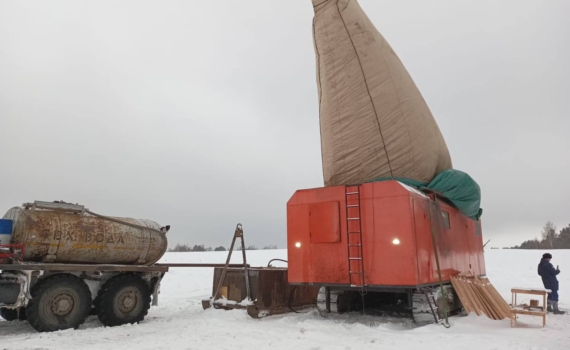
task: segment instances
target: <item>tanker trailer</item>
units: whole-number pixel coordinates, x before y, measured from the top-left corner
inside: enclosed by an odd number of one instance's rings
[[[162,227],[154,221],[102,216],[93,212],[83,206],[59,202],[46,202],[36,201],[9,210],[0,222],[2,227],[0,247],[0,315],[7,320],[26,319],[37,331],[52,331],[79,327],[90,313],[95,314],[105,326],[114,326],[143,321],[151,304],[156,305],[160,282],[169,267],[154,264],[165,254],[167,247],[166,234],[171,226]]]

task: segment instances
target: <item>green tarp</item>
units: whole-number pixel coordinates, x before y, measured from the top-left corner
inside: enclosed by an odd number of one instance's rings
[[[482,209],[480,208],[481,198],[481,191],[479,185],[467,174],[458,170],[450,169],[442,172],[435,177],[431,182],[427,183],[411,179],[403,178],[381,178],[375,179],[371,182],[390,180],[396,180],[405,184],[416,188],[420,190],[425,189],[433,191],[448,199],[456,207],[463,213],[474,220],[478,220],[482,214]]]

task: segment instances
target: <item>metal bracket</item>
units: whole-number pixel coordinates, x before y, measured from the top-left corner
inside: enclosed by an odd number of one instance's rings
[[[20,282],[20,293],[17,302],[14,304],[7,307],[11,309],[16,309],[23,306],[26,306],[28,301],[32,299],[31,292],[30,294],[32,274],[35,271],[31,270],[24,270],[17,274],[9,273],[5,273],[4,276],[7,277],[17,278]]]
[[[72,204],[61,201],[50,202],[40,201],[35,201],[32,203],[24,203],[22,206],[26,209],[33,209],[31,210],[40,209],[57,210],[61,211],[70,212],[81,213],[87,210],[83,205]]]
[[[157,306],[158,304],[158,295],[160,292],[160,283],[164,275],[164,272],[158,279],[155,284],[153,288],[152,301],[152,306]]]
[[[218,297],[223,283],[225,279],[226,274],[231,258],[232,253],[236,242],[237,238],[241,238],[241,244],[243,260],[244,276],[246,284],[247,298],[248,301],[251,301],[251,294],[249,274],[248,266],[246,258],[245,246],[242,226],[239,222],[236,227],[230,248],[228,254],[226,262],[223,268],[221,276],[216,289],[213,296],[211,297],[209,306],[212,306]]]

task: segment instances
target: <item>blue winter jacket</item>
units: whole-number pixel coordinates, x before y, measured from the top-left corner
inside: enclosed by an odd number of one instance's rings
[[[559,289],[559,284],[556,276],[561,272],[555,269],[552,264],[545,259],[541,259],[541,260],[538,266],[538,273],[542,278],[543,283],[545,288],[555,291]]]

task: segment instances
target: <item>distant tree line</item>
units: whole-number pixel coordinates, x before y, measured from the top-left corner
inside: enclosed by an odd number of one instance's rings
[[[524,242],[519,246],[518,245],[511,248],[512,249],[543,249],[541,250],[550,249],[570,249],[570,224],[566,227],[557,232],[557,229],[555,224],[549,221],[548,221],[543,228],[541,235],[541,239],[536,238],[532,240],[528,240]]]
[[[207,247],[203,245],[196,245],[192,246],[187,244],[176,244],[176,246],[168,250],[170,252],[198,252],[221,251],[227,251],[226,247],[220,246],[215,248]],[[265,250],[270,249],[278,249],[276,245],[268,245],[261,248]],[[260,249],[254,245],[250,245],[245,248],[245,250],[256,250]],[[235,250],[241,250],[241,246],[237,246]]]
[[[206,247],[203,245],[196,245],[192,246],[187,244],[176,244],[176,246],[175,247],[168,250],[170,252],[196,252],[217,251],[226,251],[226,249],[225,248],[221,246],[216,248]]]

